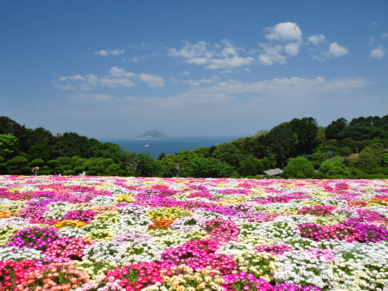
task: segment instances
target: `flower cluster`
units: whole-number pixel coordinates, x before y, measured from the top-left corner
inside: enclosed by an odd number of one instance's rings
[[[234,179],[225,178],[209,179],[144,178],[132,177],[46,177],[0,176],[0,290],[11,291],[246,291],[384,291],[388,290],[388,183],[384,180],[324,180]]]

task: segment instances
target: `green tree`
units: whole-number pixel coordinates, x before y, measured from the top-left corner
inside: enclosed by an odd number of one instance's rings
[[[322,163],[319,169],[319,172],[329,176],[334,176],[338,175],[347,176],[351,175],[350,171],[341,160],[334,158],[333,158]]]
[[[264,169],[258,159],[252,155],[251,155],[244,156],[241,163],[241,167],[240,171],[242,176],[245,176],[256,175],[262,172]]]
[[[225,144],[218,145],[216,149],[213,154],[213,157],[221,161],[221,162],[225,162],[230,165],[236,168],[239,168],[241,164],[242,157],[243,157],[240,151],[234,144],[230,143],[223,143]]]
[[[162,161],[156,160],[148,153],[146,153],[136,154],[137,170],[139,174],[144,177],[151,176],[161,176],[163,170],[161,162]]]
[[[15,137],[11,135],[7,134],[0,134],[0,154],[6,158],[10,158],[15,154],[18,152],[18,139]]]
[[[25,158],[21,156],[17,156],[11,159],[12,160],[7,161],[7,164],[9,169],[9,173],[13,175],[17,175],[21,174],[21,169],[28,164],[28,160]]]
[[[106,174],[107,173],[112,176],[116,176],[121,169],[119,165],[115,164],[111,164],[106,170]]]
[[[339,138],[339,134],[342,130],[346,129],[349,125],[348,121],[344,118],[340,118],[335,121],[331,122],[326,128],[325,135],[327,140],[333,139],[337,139]]]
[[[313,164],[304,157],[298,157],[291,159],[291,160],[284,169],[283,176],[287,178],[290,177],[297,177],[298,174],[302,174],[307,177],[313,176],[313,172],[314,168]]]
[[[44,165],[44,161],[41,159],[38,158],[33,160],[29,163],[30,168],[31,167],[40,167]]]
[[[197,157],[189,161],[188,161],[184,168],[182,176],[188,177],[205,178],[214,177],[212,178],[223,177],[228,177],[234,172],[234,168],[232,166],[223,163],[219,160],[214,158],[209,158]]]
[[[388,153],[385,153],[381,155],[381,165],[384,167],[388,167]]]

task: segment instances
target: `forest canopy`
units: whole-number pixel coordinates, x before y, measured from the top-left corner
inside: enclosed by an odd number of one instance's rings
[[[30,129],[5,116],[0,117],[0,174],[15,175],[31,175],[33,167],[39,167],[39,175],[59,174],[64,175],[76,175],[84,172],[88,175],[149,176],[172,177],[176,176],[191,177],[257,177],[267,169],[280,168],[284,170],[283,177],[288,178],[306,177],[311,178],[372,178],[385,177],[388,173],[388,115],[381,117],[375,116],[354,118],[350,122],[344,118],[337,119],[325,127],[319,126],[315,118],[309,117],[283,122],[269,130],[260,130],[253,136],[238,139],[216,146],[199,148],[168,155],[162,153],[157,160],[148,154],[137,154],[122,149],[119,145],[112,143],[102,143],[96,139],[83,136],[70,132],[55,135],[42,127]]]

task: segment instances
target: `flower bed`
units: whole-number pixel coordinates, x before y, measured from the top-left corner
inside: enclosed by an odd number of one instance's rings
[[[15,291],[109,291],[146,291],[194,291],[198,290],[235,291],[247,290],[254,291],[301,290],[305,291],[348,290],[388,290],[388,180],[287,180],[207,179],[120,178],[112,177],[44,177],[0,176],[0,290]]]

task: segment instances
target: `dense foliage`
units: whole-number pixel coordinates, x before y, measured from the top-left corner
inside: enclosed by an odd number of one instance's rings
[[[319,127],[314,117],[295,119],[280,124],[268,131],[262,129],[254,136],[242,138],[216,146],[199,148],[191,151],[187,150],[169,155],[161,154],[157,160],[147,154],[138,154],[123,150],[119,145],[111,143],[102,143],[95,139],[69,132],[54,135],[43,128],[29,129],[6,117],[0,117],[0,174],[23,175],[31,174],[33,167],[39,167],[39,175],[55,174],[68,175],[78,174],[85,171],[87,175],[97,176],[112,175],[122,176],[197,177],[243,177],[261,175],[264,170],[279,168],[284,170],[283,177],[290,178],[385,178],[388,174],[388,115],[381,117],[362,117],[353,119],[349,122],[343,118],[334,121],[326,127]]]

